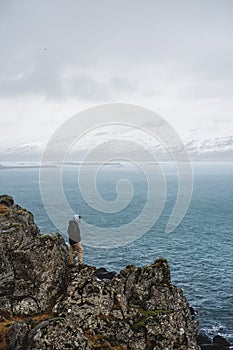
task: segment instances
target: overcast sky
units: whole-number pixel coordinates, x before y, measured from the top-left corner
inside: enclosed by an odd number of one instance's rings
[[[79,111],[97,104],[112,102],[125,102],[138,104],[152,109],[168,120],[182,137],[205,138],[233,135],[233,0],[227,0],[95,0],[38,1],[30,0],[0,0],[0,96],[1,146],[45,140],[68,118]]]

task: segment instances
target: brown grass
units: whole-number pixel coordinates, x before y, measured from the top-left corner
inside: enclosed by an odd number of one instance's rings
[[[3,204],[0,204],[0,214],[4,214],[8,212],[9,210],[10,212],[10,208],[7,206]]]
[[[127,350],[127,346],[125,345],[115,344],[117,345],[111,345],[109,341],[104,334],[94,334],[91,332],[86,332],[85,334],[91,344],[93,348],[93,349],[102,350]]]

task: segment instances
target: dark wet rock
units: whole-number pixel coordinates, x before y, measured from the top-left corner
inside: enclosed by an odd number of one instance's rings
[[[200,344],[201,349],[204,350],[229,350],[230,348],[230,344],[226,339],[219,335],[216,335],[213,339],[213,343],[211,340],[203,331],[199,331],[198,334],[197,341],[198,339],[198,344]]]
[[[204,344],[211,344],[212,342],[211,338],[208,336],[204,330],[199,330],[197,336],[197,341],[199,345]]]
[[[213,344],[214,343],[210,344],[202,344],[201,346],[201,350],[221,350],[222,348],[218,346],[220,345],[216,344]]]
[[[222,348],[222,349],[229,348],[230,344],[226,339],[219,335],[216,335],[213,339],[213,343],[217,344],[223,347]]]
[[[0,205],[4,205],[8,207],[12,207],[14,203],[14,201],[13,197],[12,197],[8,195],[1,195],[0,198]]]
[[[100,267],[102,268],[97,268],[96,271],[96,275],[103,273],[104,273],[108,272],[106,268],[104,268]]]
[[[104,268],[100,268],[96,269],[96,277],[100,279],[100,280],[107,279],[111,280],[116,274],[116,272],[114,271],[108,271]]]
[[[0,316],[27,315],[42,312],[53,305],[57,296],[61,292],[64,287],[67,247],[61,235],[57,234],[53,234],[41,235],[38,228],[34,222],[33,215],[25,209],[15,204],[11,197],[5,195],[0,197],[0,202],[9,205],[8,211],[0,212],[0,261],[1,265],[0,286]]]
[[[230,350],[230,347],[228,346],[224,346],[220,344],[216,343],[211,343],[213,344],[204,344],[200,346],[201,348],[201,350]]]
[[[7,349],[17,350],[44,349],[76,349],[91,350],[95,349],[128,350],[176,350],[200,350],[196,340],[198,322],[192,319],[189,305],[181,290],[171,283],[169,266],[166,260],[161,258],[156,260],[152,264],[142,267],[128,266],[111,279],[103,278],[101,282],[96,279],[98,273],[107,274],[106,270],[98,270],[94,267],[86,265],[77,265],[71,269],[66,267],[67,248],[63,239],[59,234],[40,235],[39,231],[34,223],[32,214],[12,203],[8,210],[0,215],[1,241],[1,258],[3,265],[3,274],[0,281],[0,314],[5,317],[12,315],[34,315],[50,308],[50,315],[48,319],[41,321],[23,320],[12,325],[7,335]]]
[[[229,350],[230,348],[230,344],[226,339],[219,335],[217,335],[213,338],[213,342],[212,340],[206,333],[204,330],[199,330],[197,336],[197,341],[200,346],[201,349],[204,350]]]

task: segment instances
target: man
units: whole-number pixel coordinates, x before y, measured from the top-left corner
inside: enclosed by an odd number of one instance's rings
[[[69,221],[68,231],[70,247],[69,252],[68,261],[70,266],[74,266],[74,259],[77,255],[78,257],[78,264],[82,266],[82,260],[83,248],[81,244],[81,240],[79,224],[81,217],[80,215],[74,215],[73,220]]]

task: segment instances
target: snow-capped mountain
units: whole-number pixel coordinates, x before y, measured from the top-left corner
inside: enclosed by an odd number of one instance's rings
[[[44,148],[44,144],[41,142],[34,142],[30,143],[24,143],[10,146],[2,147],[0,149],[0,161],[30,161],[39,161],[43,152]]]
[[[226,137],[207,139],[188,139],[184,144],[186,152],[188,153],[192,161],[233,161],[233,136],[226,136]],[[0,152],[0,162],[15,161],[39,161],[46,146],[45,142],[33,142],[31,143],[24,143],[12,146],[5,147],[1,147]],[[84,154],[102,142],[93,142],[93,139],[91,144],[86,143],[79,147],[74,147],[70,159],[77,160],[81,159]],[[150,140],[144,140],[145,147],[155,152],[155,154],[160,156],[160,159],[166,159],[166,149],[158,143],[151,143]],[[135,137],[133,142],[142,144],[143,142],[142,138],[138,139]],[[133,152],[133,148],[124,150],[127,157],[127,152]],[[108,140],[108,146],[109,148],[111,138],[109,136]],[[117,145],[116,147],[115,153],[117,156]],[[124,147],[124,143],[122,143],[122,147]]]
[[[211,139],[200,140],[190,140],[185,143],[185,147],[190,156],[192,160],[196,161],[200,160],[211,161],[233,161],[233,136],[229,136],[225,137]]]

